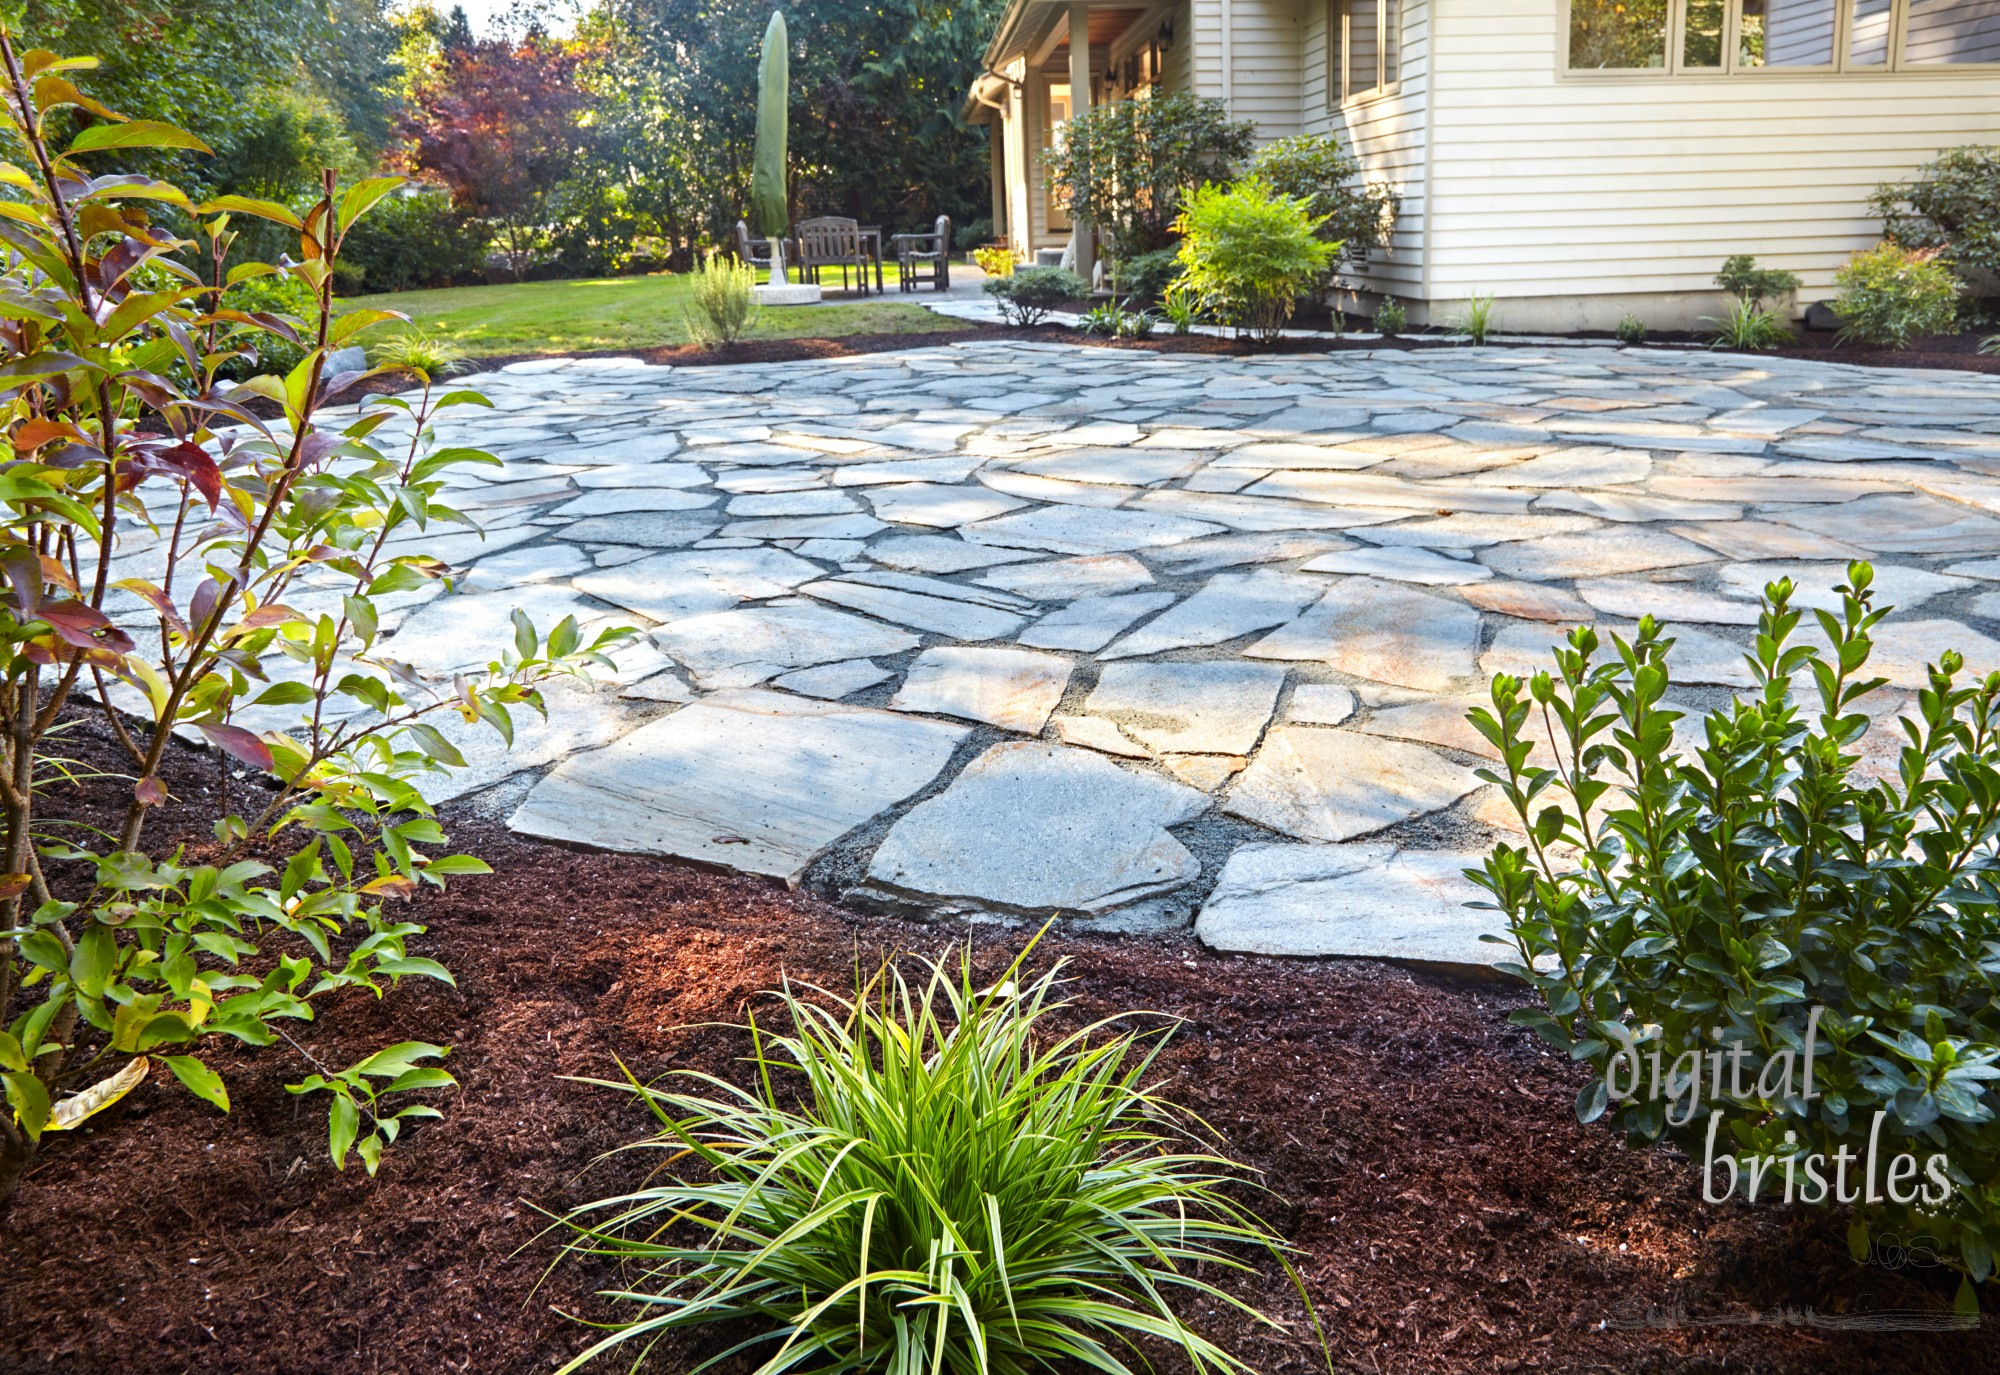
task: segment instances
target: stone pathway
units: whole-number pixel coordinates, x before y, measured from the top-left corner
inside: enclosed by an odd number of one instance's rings
[[[1473,773],[1491,751],[1462,719],[1492,671],[1528,671],[1578,618],[1621,627],[1649,609],[1677,623],[1682,703],[1702,708],[1740,684],[1758,588],[1785,573],[1821,605],[1845,558],[1868,555],[1899,614],[1883,627],[1881,711],[1898,710],[1933,655],[1955,645],[1983,672],[2000,656],[2000,389],[1983,377],[1605,347],[1475,349],[1230,359],[984,342],[810,363],[672,370],[621,360],[539,361],[468,379],[498,407],[458,419],[441,438],[492,448],[507,465],[468,472],[458,496],[487,532],[426,542],[470,570],[457,594],[414,593],[393,615],[389,652],[438,673],[485,659],[518,603],[545,629],[563,615],[646,631],[607,686],[565,691],[512,755],[482,745],[469,771],[432,784],[437,799],[494,787],[519,831],[608,849],[694,858],[893,910],[1038,918],[1053,912],[1124,929],[1184,929],[1221,949],[1479,962],[1495,957],[1461,876],[1508,819]]]

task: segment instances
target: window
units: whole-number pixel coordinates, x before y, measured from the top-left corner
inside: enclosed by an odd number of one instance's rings
[[[1569,0],[1567,66],[1573,71],[1727,74],[1790,71],[1843,72],[1949,70],[1973,64],[2000,65],[2000,0]]]
[[[1346,102],[1386,93],[1399,81],[1400,0],[1331,0],[1329,7],[1329,59],[1328,88],[1332,102]]]
[[[1043,126],[1043,143],[1045,147],[1055,147],[1061,143],[1064,129],[1070,117],[1070,84],[1064,83],[1048,83]],[[1044,189],[1046,225],[1050,232],[1068,232],[1072,227],[1066,212],[1066,206],[1052,186]]]

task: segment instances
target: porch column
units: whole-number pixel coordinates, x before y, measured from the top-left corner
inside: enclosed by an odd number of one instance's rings
[[[1069,7],[1069,35],[1070,115],[1072,120],[1091,109],[1090,62],[1088,8],[1087,0],[1071,0]],[[1087,286],[1092,282],[1094,262],[1094,245],[1091,230],[1073,214],[1072,241],[1075,270]]]
[[[1006,144],[1008,128],[1011,122],[1008,111],[995,112],[997,116],[989,125],[989,148],[992,237],[1001,240],[1009,239],[1006,196]]]

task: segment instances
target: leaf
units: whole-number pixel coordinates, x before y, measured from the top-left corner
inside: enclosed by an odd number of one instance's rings
[[[71,1130],[92,1116],[115,1104],[146,1079],[150,1068],[150,1058],[141,1056],[131,1060],[116,1073],[79,1093],[54,1103],[45,1131]]]
[[[329,1131],[329,1151],[337,1169],[344,1170],[347,1156],[357,1135],[359,1123],[359,1111],[352,1098],[342,1091],[336,1091],[330,1114]]]
[[[412,957],[379,960],[375,966],[378,971],[395,976],[424,976],[455,986],[455,981],[445,966],[431,959]]]
[[[235,195],[226,195],[201,205],[200,210],[205,216],[225,212],[240,212],[282,224],[295,230],[303,229],[303,221],[283,205],[273,202]]]
[[[427,757],[452,767],[466,767],[466,761],[460,751],[436,728],[424,722],[414,722],[408,727],[420,748]]]
[[[15,1119],[31,1140],[39,1138],[50,1116],[50,1104],[46,1088],[32,1072],[12,1072],[0,1077],[4,1081],[7,1101],[13,1109]]]
[[[355,221],[391,191],[406,183],[410,179],[400,176],[365,178],[347,190],[340,203],[336,219],[336,228],[343,232]]]
[[[198,1097],[213,1104],[225,1113],[230,1111],[230,1103],[225,1084],[219,1075],[194,1056],[178,1055],[159,1057],[185,1086]]]
[[[142,807],[151,807],[160,805],[170,798],[165,786],[157,776],[149,775],[138,780],[134,786],[134,797]]]
[[[252,732],[236,726],[224,725],[197,724],[196,728],[206,736],[209,741],[240,761],[266,772],[273,772],[274,762],[269,746]]]
[[[133,120],[125,123],[95,125],[80,132],[72,142],[64,156],[93,151],[144,148],[178,148],[210,153],[214,151],[199,138],[170,124],[147,120]]]
[[[82,993],[93,998],[102,997],[116,961],[116,948],[111,928],[92,920],[77,940],[68,965],[71,980]]]

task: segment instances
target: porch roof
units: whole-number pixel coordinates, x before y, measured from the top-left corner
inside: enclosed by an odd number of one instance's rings
[[[962,110],[969,123],[991,123],[996,112],[990,103],[1008,82],[998,71],[1015,57],[1025,57],[1032,66],[1038,53],[1044,56],[1068,45],[1067,21],[1072,0],[1010,0],[983,55],[983,72],[973,80]],[[1133,4],[1131,0],[1083,0],[1089,11],[1089,42],[1093,50],[1110,45],[1158,4]]]

